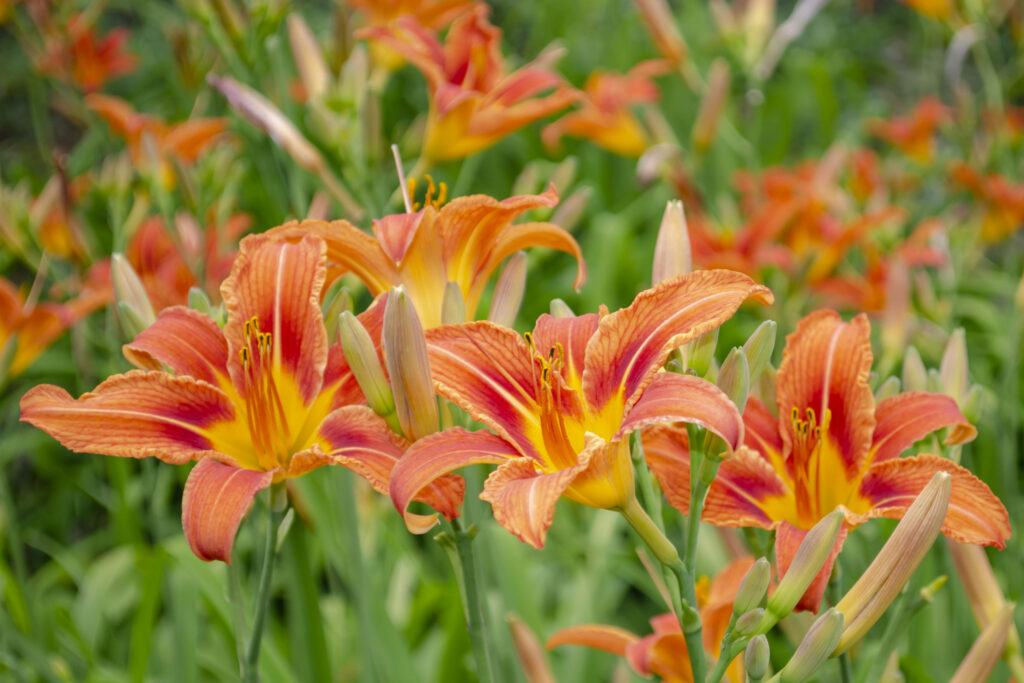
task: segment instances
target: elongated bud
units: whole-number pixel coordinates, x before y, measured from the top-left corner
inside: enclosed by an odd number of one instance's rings
[[[534,632],[516,615],[509,615],[506,619],[511,632],[517,656],[522,667],[524,676],[529,683],[555,683],[555,678],[545,657],[544,650]]]
[[[964,328],[957,328],[951,335],[944,352],[940,366],[940,375],[943,386],[943,391],[959,403],[967,393],[969,380],[968,360]]]
[[[998,662],[1010,635],[1014,630],[1012,617],[1014,609],[1012,603],[1004,606],[991,622],[984,629],[971,648],[950,680],[950,683],[971,683],[989,680],[990,675]]]
[[[765,612],[763,608],[757,607],[747,611],[739,616],[734,627],[734,632],[739,636],[745,637],[753,635],[759,628],[764,616]]]
[[[952,479],[947,472],[937,472],[911,505],[884,546],[862,576],[836,606],[846,617],[846,627],[835,651],[836,655],[843,653],[863,637],[890,605],[922,560],[938,534],[945,518],[951,493]]]
[[[973,424],[977,424],[981,416],[985,394],[983,386],[976,384],[971,386],[966,395],[961,401],[959,406],[967,421]]]
[[[394,397],[373,342],[368,332],[356,316],[350,311],[343,311],[337,317],[340,343],[350,368],[365,396],[370,407],[379,415],[383,416],[393,413],[396,409]]]
[[[405,436],[411,440],[416,440],[437,431],[439,418],[437,404],[431,380],[426,344],[422,326],[412,303],[402,288],[398,287],[391,290],[385,309],[383,329],[383,340],[386,364],[391,381],[396,411]]]
[[[347,287],[342,286],[335,289],[323,305],[324,317],[325,325],[328,339],[333,339],[339,334],[339,327],[340,315],[344,312],[353,310],[353,299]]]
[[[525,291],[527,270],[526,252],[520,251],[512,255],[506,263],[496,283],[488,316],[489,320],[505,327],[512,327],[520,309]]]
[[[562,201],[552,214],[550,221],[571,233],[579,222],[585,212],[586,206],[593,192],[591,187],[581,187]]]
[[[730,399],[741,413],[746,405],[750,387],[750,376],[747,358],[742,348],[737,347],[731,350],[719,370],[716,384]]]
[[[802,683],[808,680],[831,655],[843,632],[844,614],[831,607],[814,622],[790,660],[780,672],[779,678],[782,683]]]
[[[317,150],[299,131],[292,123],[270,100],[251,88],[227,76],[220,77],[210,74],[206,80],[225,97],[232,108],[251,123],[268,134],[275,143],[285,151],[302,167],[314,173],[320,173],[324,167],[323,158]]]
[[[563,300],[555,298],[550,302],[550,314],[555,318],[568,318],[575,317],[575,315],[571,308]]]
[[[904,391],[923,391],[927,390],[927,371],[919,353],[915,347],[909,346],[906,351],[904,357],[902,375],[902,384]]]
[[[757,382],[762,372],[770,362],[776,341],[778,324],[774,321],[770,320],[762,322],[744,344],[743,349],[747,358],[751,383]]]
[[[758,606],[766,593],[771,577],[771,569],[770,562],[762,556],[753,564],[741,582],[736,594],[733,605],[733,614],[741,615]]]
[[[744,667],[749,680],[754,681],[759,681],[767,675],[770,663],[770,650],[767,638],[764,634],[758,634],[749,640],[744,653]]]
[[[1007,604],[984,549],[979,546],[948,540],[947,545],[957,573],[964,588],[972,611],[979,626],[983,630],[995,620]],[[1019,655],[1022,650],[1019,635],[1011,621],[1005,648],[1009,653]]]
[[[513,182],[512,191],[512,195],[518,195],[535,194],[540,187],[542,182],[539,170],[536,162],[530,162],[525,165]]]
[[[773,366],[768,364],[754,384],[752,390],[753,394],[760,400],[775,417],[777,417],[776,378],[777,371]]]
[[[326,91],[329,80],[329,72],[316,39],[309,27],[300,15],[296,13],[290,13],[287,21],[289,40],[293,58],[308,99],[317,99]]]
[[[692,370],[700,377],[706,377],[711,367],[718,339],[719,327],[702,335],[688,344],[686,356],[688,368]]]
[[[681,200],[670,200],[666,206],[656,242],[652,270],[652,284],[656,285],[677,275],[690,273],[692,269],[691,247],[683,204]]]
[[[899,378],[890,375],[879,387],[875,393],[875,403],[877,404],[886,399],[899,393],[901,385]]]
[[[775,27],[775,10],[776,0],[751,0],[747,5],[743,20],[744,36],[745,40],[743,56],[744,62],[748,67],[753,65],[761,55],[770,36]]]
[[[134,332],[129,332],[122,317],[122,325],[125,329],[125,333],[132,338],[155,321],[156,316],[145,289],[139,277],[122,253],[113,253],[111,260],[111,269],[114,293],[119,313],[123,310],[128,310],[127,316],[131,318],[131,326]],[[140,325],[142,329],[134,329]],[[128,305],[122,308],[122,303]]]
[[[638,9],[645,26],[659,52],[677,66],[682,64],[687,60],[688,50],[686,44],[679,30],[674,16],[665,0],[635,0]]]
[[[930,368],[927,374],[927,386],[926,390],[935,393],[944,393],[943,383],[942,378],[938,370]]]
[[[765,632],[779,620],[791,612],[821,569],[834,547],[843,522],[843,512],[836,509],[817,523],[804,537],[787,572],[782,578],[776,590],[768,601],[766,617],[758,631]]]
[[[563,194],[569,190],[575,180],[578,168],[578,161],[574,156],[569,156],[559,163],[551,173],[548,180],[549,184],[553,185],[559,194]]]
[[[123,331],[127,338],[133,339],[148,327],[143,315],[139,313],[131,303],[127,301],[118,301],[117,306],[118,318]]]
[[[466,306],[465,299],[457,282],[449,281],[445,287],[442,305],[442,324],[457,324],[466,321]]]
[[[696,152],[704,152],[710,147],[715,138],[718,126],[722,118],[728,99],[730,85],[730,72],[728,64],[723,58],[716,58],[712,64],[708,76],[708,80],[692,132],[692,142]]]

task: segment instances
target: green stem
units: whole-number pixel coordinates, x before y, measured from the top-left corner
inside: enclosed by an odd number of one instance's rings
[[[472,541],[476,534],[476,527],[464,528],[460,518],[456,518],[452,523],[454,539],[458,560],[458,569],[461,573],[461,585],[463,592],[464,612],[477,666],[478,677],[481,683],[491,683],[494,679],[493,668],[486,635],[486,625],[481,598],[475,558],[472,546]]]
[[[843,595],[843,589],[842,572],[840,563],[836,562],[834,566],[829,585],[830,593],[830,600],[833,605],[837,604]],[[852,683],[853,679],[851,664],[848,652],[844,652],[839,656],[838,661],[840,672],[840,678],[843,683]]]
[[[253,626],[242,667],[242,679],[247,683],[255,683],[259,682],[258,659],[270,595],[279,525],[287,502],[287,495],[283,483],[272,485],[269,493],[266,540],[262,567],[256,599],[256,613],[254,617]]]
[[[723,640],[721,654],[714,667],[706,679],[707,683],[717,683],[724,677],[728,667],[735,658],[745,648],[749,638],[732,639],[728,632]]]

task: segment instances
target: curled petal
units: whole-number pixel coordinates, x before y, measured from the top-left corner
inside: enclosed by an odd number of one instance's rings
[[[494,243],[492,250],[484,269],[488,274],[508,256],[520,250],[536,246],[549,248],[568,253],[576,259],[577,273],[573,285],[574,289],[579,291],[585,282],[587,273],[581,250],[575,238],[564,229],[551,223],[541,222],[533,222],[509,226]]]
[[[172,126],[162,141],[162,147],[169,152],[176,154],[184,161],[190,163],[195,162],[209,143],[226,129],[228,119],[222,118],[192,118]]]
[[[841,529],[830,554],[800,600],[794,608],[798,611],[817,612],[820,605],[831,574],[834,563],[844,543],[850,527],[844,523]],[[784,577],[790,566],[802,541],[807,534],[809,530],[798,528],[786,522],[780,522],[776,530],[776,538],[775,547],[779,578]]]
[[[583,381],[584,395],[593,407],[601,408],[618,396],[628,411],[673,349],[719,326],[733,315],[742,303],[749,297],[768,305],[773,299],[770,290],[742,274],[730,271],[716,270],[697,272],[673,278],[640,294],[629,307],[606,316],[600,322],[598,331],[589,342]]]
[[[865,514],[865,518],[876,517],[901,518],[935,473],[943,470],[952,476],[952,491],[942,533],[956,541],[981,545],[990,545],[1002,549],[1011,532],[1007,511],[987,485],[964,468],[936,455],[924,454],[919,456],[891,460],[875,465],[869,469],[860,487],[860,494],[870,501],[872,508]]]
[[[210,458],[203,458],[190,472],[184,491],[183,500],[182,524],[190,547],[196,556],[205,561],[219,560],[229,563],[234,538],[238,527],[251,506],[256,494],[271,484],[274,476],[274,471],[263,472],[245,469],[223,463]]]
[[[189,377],[135,370],[108,379],[76,400],[61,388],[51,385],[34,386],[21,400],[21,419],[45,431],[73,451],[134,458],[153,457],[174,464],[181,464],[213,453],[221,445],[216,443],[218,428],[235,421],[235,409],[225,394],[212,386]]]
[[[149,370],[159,370],[164,364],[180,375],[187,375],[225,389],[223,379],[227,377],[227,343],[221,330],[213,320],[201,313],[182,306],[174,306],[161,311],[157,320],[123,348],[123,353],[130,362],[138,367]]]
[[[771,529],[775,520],[785,519],[794,515],[792,494],[786,483],[764,458],[746,447],[741,447],[721,464],[718,473],[709,490],[702,519],[714,525],[731,527],[752,526]],[[669,498],[669,502],[681,510],[688,510]],[[689,503],[687,490],[686,504]]]
[[[393,502],[405,520],[408,529],[413,533],[426,533],[437,521],[436,515],[427,516],[410,513],[407,508],[414,499],[418,499],[424,489],[440,477],[456,469],[473,464],[502,464],[521,455],[516,450],[502,439],[488,432],[471,432],[457,427],[419,439],[408,449],[405,455],[392,469],[390,481],[390,494]]]
[[[397,264],[402,262],[409,248],[417,234],[419,226],[423,221],[426,212],[434,213],[435,209],[429,208],[413,213],[392,214],[374,221],[372,226],[375,235],[381,247],[390,260]]]
[[[872,464],[878,464],[893,459],[918,440],[938,429],[953,427],[946,441],[947,445],[959,444],[972,440],[978,433],[963,415],[952,398],[946,395],[923,392],[910,392],[895,395],[881,402],[875,412],[877,423],[875,427],[872,448],[873,455]]]
[[[629,645],[639,640],[638,636],[626,630],[612,626],[597,624],[584,624],[559,630],[546,641],[546,648],[550,650],[563,645],[575,645],[592,648],[620,656],[625,656],[626,650]]]

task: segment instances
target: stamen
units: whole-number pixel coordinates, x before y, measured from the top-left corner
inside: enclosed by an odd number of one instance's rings
[[[274,378],[272,361],[273,337],[270,332],[261,332],[258,317],[254,316],[243,325],[244,345],[239,351],[243,369],[243,375],[247,426],[261,467],[269,471],[280,465],[287,465],[290,455],[291,438],[285,409]]]

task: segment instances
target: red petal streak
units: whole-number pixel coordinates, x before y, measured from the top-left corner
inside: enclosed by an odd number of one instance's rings
[[[916,441],[943,427],[953,427],[946,441],[947,446],[971,441],[977,434],[976,429],[968,423],[953,399],[946,395],[922,392],[911,392],[895,395],[881,402],[875,410],[876,420],[872,449],[874,455],[872,463],[877,464],[896,458]]]
[[[820,570],[795,608],[796,611],[804,611],[817,612],[820,605],[831,574],[834,563],[845,541],[849,528],[845,523],[841,529],[832,551]],[[785,576],[800,545],[809,530],[799,529],[786,522],[782,522],[777,529],[775,546],[778,574],[780,579]]]
[[[229,563],[234,538],[239,525],[251,506],[256,494],[271,484],[275,472],[261,472],[234,467],[205,457],[190,472],[184,491],[182,521],[187,540],[195,555],[205,561],[219,560]]]
[[[165,364],[180,375],[187,375],[220,387],[222,379],[227,377],[228,348],[223,332],[208,316],[180,305],[162,310],[155,322],[137,336],[131,343],[124,345],[123,353],[131,363],[143,369],[158,370]]]
[[[743,420],[737,408],[718,387],[704,379],[689,375],[662,372],[656,375],[625,418],[615,440],[621,439],[631,432],[652,424],[664,422],[684,422],[696,424],[721,437],[732,450],[738,448],[743,439]]]
[[[773,523],[786,518],[792,511],[792,493],[784,481],[765,459],[748,448],[740,447],[733,455],[722,463],[718,473],[709,490],[702,519],[714,525],[731,527],[752,526],[771,529]],[[687,512],[687,508],[678,508],[682,511]]]
[[[750,397],[743,413],[744,428],[744,445],[762,455],[784,478],[788,476],[783,455],[783,444],[779,429],[779,421],[757,397]]]
[[[584,375],[583,389],[589,403],[598,411],[617,395],[621,395],[627,409],[634,403],[673,349],[719,326],[733,315],[740,305],[750,296],[767,305],[773,301],[771,292],[744,275],[732,271],[716,270],[697,272],[676,277],[639,294],[630,306],[604,317],[587,347],[587,365]]]
[[[924,454],[918,456],[892,460],[872,466],[868,471],[861,485],[860,493],[871,501],[873,506],[864,517],[885,517],[899,519],[936,472],[943,471],[952,474],[952,493],[942,533],[956,541],[980,545],[990,545],[1002,549],[1011,533],[1007,510],[987,485],[964,468],[936,455]]]
[[[397,509],[402,513],[408,528],[412,533],[426,533],[436,522],[436,515],[426,516],[411,513],[406,510],[412,501],[418,498],[422,491],[442,476],[456,469],[473,464],[501,464],[522,455],[502,439],[488,432],[470,432],[457,427],[426,437],[415,442],[392,470],[390,482],[390,495]]]
[[[45,431],[73,451],[134,458],[155,457],[169,463],[180,464],[211,454],[213,448],[207,427],[235,419],[235,409],[224,393],[210,385],[185,376],[178,377],[163,373],[134,370],[108,379],[92,391],[74,400],[64,389],[51,385],[34,386],[21,400],[21,419]]]

